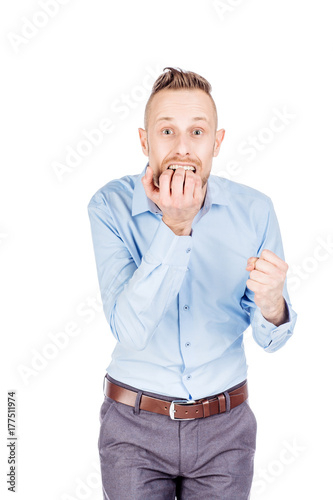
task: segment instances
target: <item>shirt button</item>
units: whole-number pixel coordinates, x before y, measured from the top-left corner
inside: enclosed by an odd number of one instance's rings
[[[190,342],[186,342],[185,345],[185,347],[190,347],[191,345],[191,343]]]
[[[188,305],[184,305],[183,308],[183,310],[187,311],[188,309],[189,311],[189,306]]]
[[[263,324],[261,324],[262,329],[263,328],[265,328],[267,327]]]
[[[189,253],[191,250],[191,248],[187,248],[186,251],[186,253]]]
[[[186,379],[189,380],[191,379],[191,375],[187,375]]]

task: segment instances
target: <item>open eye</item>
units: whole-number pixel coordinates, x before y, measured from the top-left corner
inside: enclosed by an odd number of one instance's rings
[[[200,129],[195,129],[194,131],[194,135],[202,135],[203,131]]]
[[[162,134],[166,135],[170,135],[172,133],[171,129],[163,129],[162,132]]]

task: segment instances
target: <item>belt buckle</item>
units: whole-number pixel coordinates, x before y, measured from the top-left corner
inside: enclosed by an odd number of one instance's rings
[[[179,418],[175,417],[175,412],[174,405],[176,404],[181,405],[192,404],[196,403],[192,400],[173,400],[170,405],[169,412],[170,418],[173,420],[193,420],[196,418]]]

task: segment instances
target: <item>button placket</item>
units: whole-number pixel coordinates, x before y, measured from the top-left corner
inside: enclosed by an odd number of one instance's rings
[[[184,365],[183,372],[183,381],[186,387],[190,384],[191,385],[193,380],[190,372],[193,365],[193,350],[191,347],[191,332],[193,332],[193,318],[191,312],[191,293],[192,287],[190,274],[186,272],[182,286],[179,292],[178,300],[179,308],[179,335],[180,349]],[[187,388],[190,394],[192,389],[192,387]],[[186,251],[192,250],[188,248]]]

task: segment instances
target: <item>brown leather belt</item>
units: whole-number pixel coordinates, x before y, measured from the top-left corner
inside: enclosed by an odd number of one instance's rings
[[[174,420],[186,420],[206,417],[222,413],[226,411],[226,399],[224,393],[195,401],[189,400],[175,400],[171,402],[164,400],[155,398],[142,394],[139,409],[152,412],[168,416]],[[118,402],[134,407],[136,402],[137,392],[121,387],[109,381],[105,376],[104,394],[108,397]],[[247,381],[242,386],[230,392],[224,391],[229,393],[230,401],[230,410],[244,402],[248,397]]]

